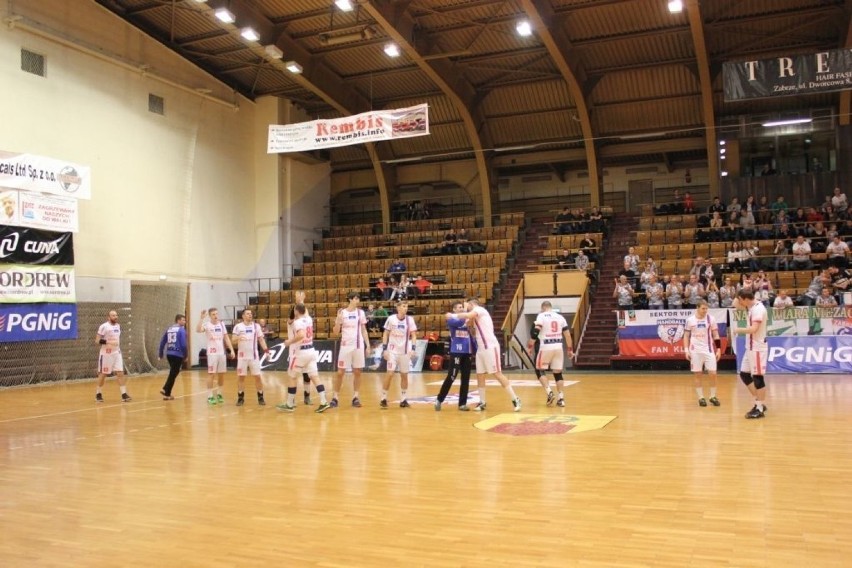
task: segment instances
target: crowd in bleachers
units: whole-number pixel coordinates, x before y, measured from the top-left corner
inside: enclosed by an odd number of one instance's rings
[[[849,258],[852,241],[852,207],[839,187],[819,205],[792,208],[781,195],[770,205],[765,197],[758,200],[749,195],[741,205],[736,197],[726,206],[717,196],[705,212],[687,213],[696,208],[688,198],[654,212],[657,216],[641,218],[636,246],[630,247],[624,257],[624,266],[614,284],[613,295],[621,309],[650,309],[693,308],[698,299],[704,299],[713,307],[729,307],[739,289],[750,288],[767,307],[786,307],[790,305],[831,306],[841,304],[852,280]]]

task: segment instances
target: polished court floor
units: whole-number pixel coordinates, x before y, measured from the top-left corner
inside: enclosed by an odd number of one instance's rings
[[[546,408],[542,388],[531,385],[532,374],[513,374],[526,414],[554,416],[551,422],[564,423],[572,416],[616,416],[605,428],[578,433],[513,436],[474,428],[478,421],[512,413],[508,399],[499,387],[489,387],[487,415],[458,412],[452,403],[435,413],[428,397],[437,393],[440,374],[414,375],[410,398],[425,397],[408,409],[378,410],[378,375],[365,375],[361,410],[345,406],[318,416],[302,404],[292,416],[274,410],[282,396],[283,374],[265,374],[267,407],[259,407],[249,392],[246,407],[235,408],[235,378],[228,376],[226,406],[208,408],[202,374],[193,370],[179,377],[173,402],[159,400],[163,375],[130,378],[132,403],[121,405],[115,382],[106,384],[106,404],[95,406],[93,382],[0,390],[0,566],[53,566],[414,566],[749,567],[852,566],[852,419],[852,378],[843,376],[771,376],[767,418],[754,422],[742,418],[752,403],[731,373],[720,377],[721,408],[698,408],[689,374],[567,374],[567,408]]]

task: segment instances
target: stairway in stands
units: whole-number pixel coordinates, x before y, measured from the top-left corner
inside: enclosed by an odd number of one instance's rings
[[[514,257],[514,265],[509,269],[507,278],[501,289],[499,299],[494,306],[492,312],[492,318],[499,338],[502,344],[502,335],[499,330],[505,319],[516,291],[523,277],[523,272],[529,264],[538,264],[542,249],[539,237],[548,235],[550,226],[544,225],[538,220],[533,220],[519,235],[520,246]]]
[[[604,249],[604,256],[600,268],[600,278],[596,293],[592,296],[591,309],[586,328],[581,341],[575,366],[582,369],[610,369],[610,358],[614,353],[617,326],[614,311],[618,305],[612,295],[614,280],[623,266],[623,260],[629,246],[633,244],[634,236],[632,232],[638,228],[638,218],[628,213],[619,213],[614,216],[611,222],[608,242]]]

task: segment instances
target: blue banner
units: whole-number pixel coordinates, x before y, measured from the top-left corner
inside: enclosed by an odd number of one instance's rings
[[[73,304],[1,304],[0,309],[0,342],[16,342],[54,340],[76,339],[78,335],[77,320],[77,306]]]
[[[767,338],[768,353],[767,374],[783,373],[813,373],[852,374],[852,336],[848,335],[838,336],[776,336]],[[736,338],[737,364],[739,369],[745,350],[744,345],[744,336]]]

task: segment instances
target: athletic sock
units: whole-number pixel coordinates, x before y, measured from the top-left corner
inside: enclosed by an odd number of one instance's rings
[[[382,390],[381,393],[381,400],[387,400],[387,395],[388,391],[384,390]]]
[[[295,401],[296,397],[297,389],[296,387],[288,387],[288,391],[287,404],[292,407],[295,406]]]
[[[717,394],[717,388],[715,387],[711,387],[710,390],[710,394],[711,398],[715,398]]]
[[[127,389],[126,386],[120,386],[120,390],[121,394],[125,394],[127,393]]]
[[[696,393],[699,399],[704,398],[704,393],[702,388],[700,387],[695,387]]]
[[[764,410],[764,406],[762,402],[760,401],[756,401],[755,404],[756,408],[762,412]]]
[[[507,385],[509,386],[505,387],[506,392],[510,395],[511,400],[516,400],[517,398],[513,389],[511,385]]]
[[[479,398],[481,403],[484,404],[486,403],[486,390],[487,389],[483,388],[482,389],[478,389]]]
[[[97,388],[96,386],[96,394],[102,394],[102,387],[98,386]]]
[[[353,391],[353,398],[359,398],[359,391]]]
[[[407,395],[407,391],[405,390],[401,390],[401,399],[404,400],[405,400]]]
[[[560,400],[564,399],[564,394],[563,392],[559,392],[558,395],[558,399],[560,399]]]

